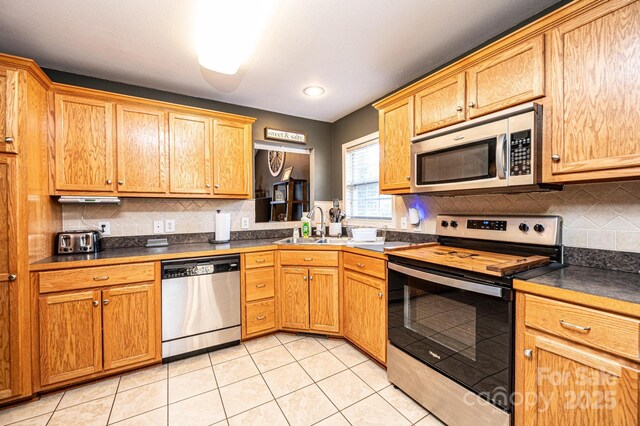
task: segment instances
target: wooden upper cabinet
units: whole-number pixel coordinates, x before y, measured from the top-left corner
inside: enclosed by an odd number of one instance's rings
[[[340,300],[339,277],[338,268],[310,268],[308,273],[310,316],[309,328],[312,330],[328,332],[340,332]]]
[[[553,104],[553,132],[551,140],[551,152],[546,151],[544,160],[546,164],[544,178],[548,181],[566,181],[622,178],[640,175],[640,77],[640,1],[610,1],[590,10],[559,26],[550,33],[551,49],[551,77]]]
[[[170,192],[186,194],[212,194],[211,139],[211,118],[203,116],[169,113],[170,175]]]
[[[281,326],[284,328],[292,328],[305,330],[309,330],[309,295],[307,273],[307,268],[287,267],[281,268],[280,289],[279,295],[281,310]]]
[[[55,94],[55,189],[61,191],[108,192],[113,191],[115,187],[113,129],[113,104],[102,100],[67,95]]]
[[[413,102],[412,98],[407,98],[386,107],[379,112],[380,173],[380,192],[402,193],[409,191],[410,183],[411,126],[410,111]]]
[[[0,153],[16,153],[18,150],[18,122],[17,118],[18,108],[19,89],[18,85],[19,75],[19,71],[0,68]]]
[[[640,384],[638,370],[624,366],[606,355],[583,349],[560,340],[534,334],[524,333],[524,347],[531,351],[531,358],[524,358],[521,372],[524,386],[523,395],[532,397],[523,398],[524,405],[523,412],[519,417],[524,425],[578,424],[583,425],[637,425],[640,420],[638,416],[639,410],[638,391]]]
[[[250,194],[252,171],[252,154],[251,125],[230,120],[214,119],[214,194],[218,195],[249,196]]]
[[[468,118],[473,118],[509,107],[544,96],[544,81],[545,77],[544,56],[544,35],[541,34],[501,53],[492,56],[467,70],[468,92]]]
[[[159,110],[127,105],[116,105],[117,178],[117,189],[119,193],[167,193],[168,182],[167,169],[167,149],[165,139],[165,113]]]
[[[161,302],[155,299],[155,283],[135,285],[106,289],[102,293],[104,366],[105,370],[121,367],[156,358],[156,342],[161,341],[161,335],[157,331],[158,311],[155,306]]]
[[[465,97],[466,93],[466,88],[465,73],[463,72],[457,75],[429,85],[423,89],[414,96],[414,117],[415,135],[419,135],[434,130],[461,122],[466,119]]]
[[[15,168],[15,157],[0,155],[0,400],[20,394],[20,372],[19,355],[17,342],[19,330],[18,291],[19,281],[9,276],[16,274],[17,268],[17,219],[15,211],[17,182]]]
[[[100,291],[84,291],[47,296],[40,296],[39,301],[39,324],[40,336],[39,340],[41,385],[49,385],[102,371],[102,343]]]

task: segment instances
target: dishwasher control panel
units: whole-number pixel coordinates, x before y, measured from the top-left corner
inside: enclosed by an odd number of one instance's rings
[[[175,261],[162,262],[162,278],[166,279],[186,277],[237,271],[239,270],[239,257],[235,256],[225,256],[221,257],[217,257],[190,259],[186,259]]]

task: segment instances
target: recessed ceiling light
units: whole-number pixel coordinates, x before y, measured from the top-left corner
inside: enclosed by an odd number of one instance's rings
[[[319,86],[308,86],[310,87],[306,87],[303,91],[304,94],[311,97],[316,97],[320,96],[325,93],[325,89]]]

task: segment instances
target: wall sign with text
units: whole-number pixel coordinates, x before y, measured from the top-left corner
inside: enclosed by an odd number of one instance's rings
[[[307,144],[307,137],[306,133],[300,132],[296,132],[274,129],[265,126],[265,139],[282,141],[287,142],[291,142]]]

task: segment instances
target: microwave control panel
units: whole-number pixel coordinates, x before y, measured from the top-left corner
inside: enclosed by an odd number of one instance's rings
[[[531,175],[531,158],[532,154],[531,145],[531,130],[525,130],[523,131],[515,132],[510,135],[510,175],[512,176]]]

